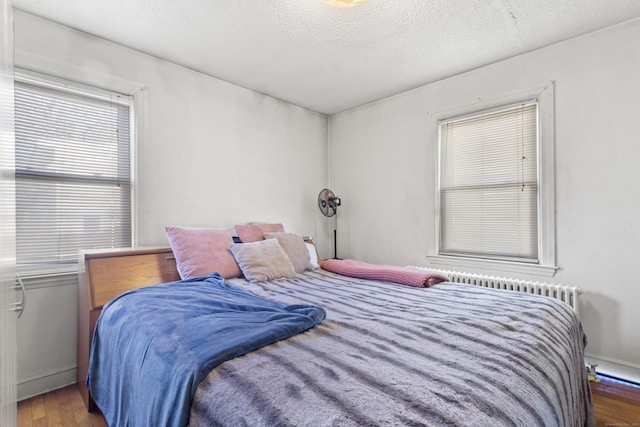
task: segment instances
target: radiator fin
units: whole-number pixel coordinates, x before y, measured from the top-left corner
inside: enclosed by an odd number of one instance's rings
[[[573,286],[526,280],[470,273],[416,266],[411,267],[433,271],[443,274],[450,278],[450,282],[469,284],[494,289],[520,291],[540,295],[557,299],[562,301],[572,308],[577,315],[579,311],[578,297],[581,292],[580,288]]]

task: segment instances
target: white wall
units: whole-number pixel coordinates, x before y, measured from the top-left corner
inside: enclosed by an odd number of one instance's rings
[[[640,369],[640,329],[637,324],[640,287],[636,278],[640,243],[640,170],[638,166],[640,125],[640,19],[516,57],[345,112],[331,118],[330,174],[333,188],[342,198],[338,229],[341,256],[375,262],[427,265],[426,253],[434,239],[435,141],[427,133],[427,115],[551,81],[555,81],[556,179],[556,247],[558,272],[552,281],[580,286],[584,292],[581,298],[581,318],[589,340],[587,352],[590,356]]]
[[[202,226],[226,226],[249,221],[281,221],[288,231],[314,235],[321,251],[328,255],[331,247],[329,226],[316,207],[317,194],[327,183],[327,118],[322,115],[222,81],[138,52],[70,29],[19,11],[15,11],[16,66],[22,67],[113,90],[134,90],[139,99],[140,113],[146,118],[139,126],[136,169],[137,243],[144,246],[167,245],[163,227],[167,225]],[[19,396],[23,397],[75,381],[76,293],[73,285],[29,289],[27,310],[19,322]]]
[[[17,313],[13,311],[16,307],[16,294],[12,288],[15,284],[15,166],[13,77],[14,73],[13,54],[13,31],[11,1],[0,0],[0,426],[12,426],[17,424],[16,393],[17,368],[16,359],[16,321]]]

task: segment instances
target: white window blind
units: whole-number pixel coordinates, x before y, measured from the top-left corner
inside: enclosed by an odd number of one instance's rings
[[[42,85],[26,81],[15,81],[16,182],[16,258],[19,272],[24,275],[72,269],[77,265],[78,251],[95,248],[127,247],[131,245],[130,97],[121,95],[106,96],[104,91],[93,93],[73,87],[52,84]]]
[[[481,114],[444,120],[439,123],[440,143],[440,254],[532,262],[538,262],[538,172],[537,153],[538,131],[538,102],[530,102]]]

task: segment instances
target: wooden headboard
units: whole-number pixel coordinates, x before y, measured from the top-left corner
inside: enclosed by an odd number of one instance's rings
[[[177,265],[171,248],[152,248],[150,249],[121,249],[109,251],[87,252],[81,254],[80,267],[80,280],[88,294],[88,309],[100,308],[114,297],[132,289],[181,279],[175,266]]]
[[[160,283],[175,281],[180,279],[176,266],[175,256],[170,248],[131,248],[85,252],[80,254],[79,265],[78,314],[78,361],[77,378],[78,388],[88,410],[97,409],[91,397],[85,383],[89,363],[90,347],[95,326],[103,306],[111,299],[129,290]]]

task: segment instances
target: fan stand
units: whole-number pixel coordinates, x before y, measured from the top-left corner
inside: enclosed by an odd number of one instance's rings
[[[320,193],[318,197],[318,206],[320,210],[324,216],[329,217],[335,216],[333,229],[334,245],[334,259],[341,259],[337,257],[337,209],[341,204],[341,199],[335,196],[331,190],[324,188]]]
[[[333,232],[334,242],[334,255],[333,259],[337,260],[341,259],[337,257],[337,210],[335,216],[334,214],[335,219]]]

